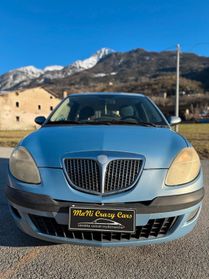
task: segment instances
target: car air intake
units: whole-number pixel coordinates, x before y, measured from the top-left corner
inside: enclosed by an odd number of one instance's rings
[[[29,215],[31,220],[36,227],[39,232],[43,234],[50,235],[56,237],[61,237],[61,238],[84,241],[88,240],[90,241],[109,242],[122,241],[141,240],[145,239],[165,237],[170,233],[178,219],[178,217],[171,217],[156,219],[150,219],[146,225],[142,226],[136,226],[136,230],[135,233],[114,232],[86,231],[72,231],[68,230],[68,225],[58,224],[54,218],[50,217],[46,217],[34,215]]]
[[[101,164],[101,166],[97,160],[89,159],[73,159],[69,158],[65,160],[65,171],[70,184],[72,186],[81,191],[96,194],[106,194],[117,193],[129,189],[135,185],[138,179],[142,169],[142,165],[143,161],[140,159],[122,159],[110,160],[105,166]]]

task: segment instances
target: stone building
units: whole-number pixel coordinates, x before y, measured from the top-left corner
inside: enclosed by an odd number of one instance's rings
[[[50,92],[43,88],[37,87],[38,88],[26,89],[21,91],[5,92],[0,92],[0,130],[14,130],[33,129],[37,127],[34,121],[34,117],[41,115],[47,117],[51,112],[54,108],[61,100],[52,95]]]

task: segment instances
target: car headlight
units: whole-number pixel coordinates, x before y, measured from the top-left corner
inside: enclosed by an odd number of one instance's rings
[[[197,153],[193,147],[189,147],[181,150],[181,151],[174,160],[171,165],[168,171],[165,183],[168,186],[174,186],[184,184],[190,182],[195,179],[198,175],[200,170],[200,166],[201,166],[199,157]]]
[[[34,160],[28,151],[23,147],[17,147],[13,152],[10,158],[9,164],[9,168],[12,175],[17,179],[24,182],[32,184],[39,184],[41,181],[39,171]]]

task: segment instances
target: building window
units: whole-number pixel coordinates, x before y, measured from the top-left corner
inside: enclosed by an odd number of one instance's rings
[[[19,94],[20,93],[16,92],[16,96],[19,96]]]
[[[38,110],[41,110],[41,105],[38,105]]]
[[[50,110],[52,111],[53,110],[53,106],[50,106]]]
[[[20,122],[20,117],[18,116],[16,116],[16,122]]]
[[[19,108],[19,102],[16,102],[16,107]]]

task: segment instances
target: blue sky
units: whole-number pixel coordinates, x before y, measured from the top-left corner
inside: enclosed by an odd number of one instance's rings
[[[180,42],[184,51],[191,51],[203,55],[209,56],[209,0],[196,1],[192,0],[126,0],[109,0],[103,1],[87,0],[1,0],[0,7],[0,74],[17,67],[28,65],[32,65],[42,68],[48,65],[66,65],[78,59],[83,59],[89,56],[101,47],[109,47],[117,51],[127,51],[136,48],[144,48],[148,50],[161,50],[174,49],[176,44]]]

